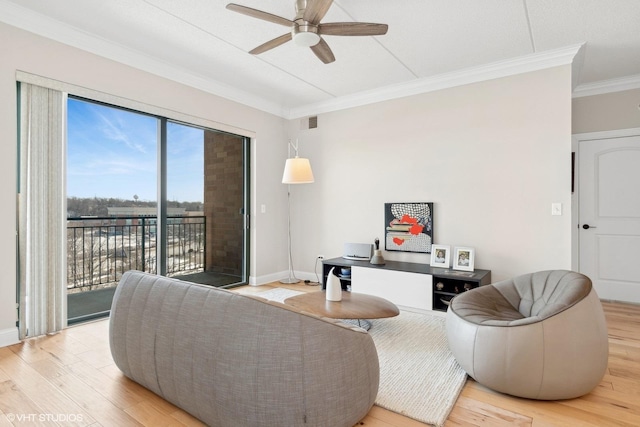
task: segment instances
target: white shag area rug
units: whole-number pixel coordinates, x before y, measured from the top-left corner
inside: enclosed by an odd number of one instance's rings
[[[375,404],[386,409],[434,426],[443,426],[466,381],[467,375],[456,362],[448,347],[444,317],[407,311],[401,311],[400,315],[392,318],[378,319],[372,320],[372,326],[369,332],[375,343],[379,358],[380,368],[380,385]],[[302,293],[297,291],[281,288],[277,288],[255,294],[263,298],[282,302],[287,298]]]
[[[440,316],[401,311],[400,315],[393,318],[372,320],[373,324],[369,333],[374,340],[378,352],[380,367],[380,385],[375,404],[386,409],[434,426],[443,426],[459,395],[467,379],[466,373],[456,362],[448,346],[445,327],[445,318]]]

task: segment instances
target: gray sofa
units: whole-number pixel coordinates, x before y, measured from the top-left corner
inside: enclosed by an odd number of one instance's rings
[[[135,271],[124,273],[115,294],[110,317],[110,342],[113,359],[125,375],[211,426],[285,426],[352,427],[369,412],[377,395],[379,380],[379,367],[377,354],[372,338],[363,330],[334,321],[303,313],[284,305],[219,289]]]

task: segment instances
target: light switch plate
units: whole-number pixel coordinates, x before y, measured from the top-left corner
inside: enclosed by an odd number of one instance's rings
[[[555,216],[559,216],[562,215],[562,203],[552,203],[551,208],[551,214]]]

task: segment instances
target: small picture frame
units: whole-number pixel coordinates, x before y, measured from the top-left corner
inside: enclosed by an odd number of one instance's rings
[[[466,247],[457,247],[454,249],[453,270],[474,271],[475,252],[474,248]]]
[[[431,247],[431,251],[430,266],[435,267],[450,268],[450,259],[451,247],[447,245],[438,245],[434,244]]]

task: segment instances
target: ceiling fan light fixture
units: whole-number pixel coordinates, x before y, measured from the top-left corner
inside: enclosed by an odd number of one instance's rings
[[[387,34],[388,25],[362,22],[344,22],[320,23],[332,5],[334,0],[295,0],[296,15],[292,21],[277,15],[233,3],[227,4],[226,9],[258,19],[284,26],[289,28],[289,32],[266,42],[249,51],[250,54],[257,55],[292,41],[298,46],[311,48],[312,52],[326,65],[335,61],[335,56],[323,36],[377,36]]]
[[[296,26],[292,31],[293,40],[296,45],[303,47],[310,47],[314,46],[320,42],[320,35],[317,34],[317,28],[310,26]]]

